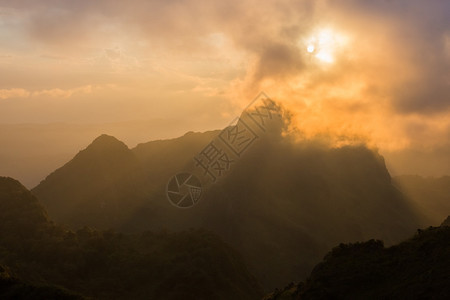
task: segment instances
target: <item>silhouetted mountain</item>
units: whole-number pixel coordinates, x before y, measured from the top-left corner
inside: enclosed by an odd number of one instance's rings
[[[411,234],[418,226],[418,219],[400,192],[392,185],[382,157],[364,147],[348,147],[333,149],[308,143],[297,145],[284,140],[273,140],[251,149],[249,155],[242,159],[229,176],[212,188],[196,209],[205,212],[199,216],[203,221],[202,226],[216,231],[229,243],[235,246],[244,256],[249,263],[252,271],[261,281],[265,287],[270,287],[278,282],[303,279],[329,248],[340,242],[352,242],[366,240],[372,238],[383,239],[389,244],[397,242]]]
[[[0,236],[4,237],[13,232],[15,233],[15,238],[20,239],[27,238],[36,234],[45,227],[48,223],[47,215],[43,208],[34,196],[23,186],[17,181],[11,178],[0,177]]]
[[[154,141],[139,145],[130,151],[125,144],[110,136],[103,135],[94,140],[87,148],[81,151],[69,162],[51,174],[32,191],[45,206],[49,213],[56,222],[63,223],[74,229],[86,225],[104,229],[111,228],[118,228],[129,219],[134,210],[149,199],[165,182],[164,181],[178,171],[192,157],[192,153],[200,151],[201,147],[209,141],[211,137],[219,132],[215,131],[202,134],[190,132],[178,139]]]
[[[51,295],[59,294],[59,289],[51,286],[60,286],[89,297],[104,299],[258,299],[261,295],[260,287],[247,270],[241,257],[214,234],[200,230],[193,230],[174,233],[161,232],[157,233],[150,232],[128,235],[111,231],[98,231],[85,227],[74,232],[65,229],[50,222],[36,198],[18,182],[10,178],[0,177],[0,265],[7,265],[25,285],[16,280],[0,280],[0,292],[9,295],[17,292],[18,297],[26,293],[38,297],[42,294],[49,295],[47,299],[52,299]],[[32,286],[50,286],[50,288],[36,288]]]
[[[395,177],[393,181],[396,186],[409,198],[420,214],[423,220],[423,226],[435,225],[434,226],[439,225],[443,218],[450,214],[450,176],[444,176],[439,178],[427,177],[427,178],[415,175],[404,175]]]
[[[81,151],[69,162],[51,174],[33,190],[45,206],[49,213],[56,222],[68,224],[75,228],[88,224],[100,228],[109,228],[111,224],[121,222],[127,214],[129,208],[133,201],[141,196],[136,186],[137,182],[143,176],[139,176],[139,165],[137,159],[125,144],[110,136],[102,135],[96,139],[85,149]]]
[[[283,136],[279,130],[273,130],[259,138],[257,143],[246,152],[244,156],[236,161],[230,174],[209,188],[199,203],[191,209],[181,210],[174,207],[167,201],[165,193],[166,184],[170,177],[191,165],[194,157],[220,132],[190,133],[177,139],[150,142],[139,146],[129,152],[124,149],[121,167],[112,171],[106,167],[90,169],[92,161],[106,159],[91,154],[88,148],[63,167],[52,174],[32,191],[44,202],[55,219],[72,227],[81,224],[130,232],[167,229],[178,231],[187,228],[204,228],[215,232],[241,252],[253,272],[268,290],[287,281],[304,279],[329,248],[340,242],[355,242],[372,238],[385,240],[389,245],[407,237],[419,226],[419,220],[401,193],[393,186],[382,156],[363,146],[350,146],[339,148],[331,148],[314,141],[292,142],[289,136]],[[101,209],[98,203],[116,203],[120,209],[114,210]],[[107,182],[102,179],[113,175],[118,180]],[[104,210],[108,218],[101,218]],[[87,182],[79,177],[91,178]],[[92,203],[98,205],[93,210]],[[106,220],[100,224],[99,219]]]
[[[299,299],[306,300],[313,299],[317,300],[324,299],[450,299],[450,227],[446,226],[430,227],[425,230],[419,230],[414,237],[395,246],[385,248],[382,241],[372,240],[363,243],[341,244],[326,255],[323,262],[316,266],[305,283],[291,284],[281,290],[277,290],[263,298],[267,300],[292,300]]]

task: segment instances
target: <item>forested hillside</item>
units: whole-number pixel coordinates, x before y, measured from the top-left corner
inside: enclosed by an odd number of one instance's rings
[[[49,221],[44,210],[35,197],[18,182],[10,178],[1,177],[0,182],[0,265],[6,266],[27,285],[46,285],[59,286],[85,296],[101,299],[258,299],[261,294],[260,286],[248,271],[241,257],[215,235],[201,230],[194,230],[174,233],[160,232],[145,232],[138,234],[124,234],[111,231],[99,231],[86,227],[75,231],[71,231]],[[24,286],[9,279],[2,281],[3,287],[0,293],[4,293],[14,299],[15,293],[44,293],[61,293],[55,288],[44,290]]]

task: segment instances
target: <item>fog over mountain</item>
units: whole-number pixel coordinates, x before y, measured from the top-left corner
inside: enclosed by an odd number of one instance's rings
[[[7,270],[3,292],[7,295],[32,293],[76,297],[91,296],[95,298],[144,299],[150,295],[156,299],[256,299],[290,282],[302,282],[317,275],[318,264],[330,249],[342,243],[356,243],[354,247],[375,248],[384,253],[381,242],[358,244],[370,240],[382,240],[385,246],[394,245],[411,236],[417,229],[440,223],[448,208],[448,178],[435,179],[416,176],[402,176],[392,179],[381,155],[363,144],[334,147],[323,139],[299,139],[297,134],[289,131],[289,117],[269,124],[248,149],[230,163],[232,167],[220,180],[204,185],[199,202],[191,208],[181,209],[169,203],[167,196],[168,181],[177,173],[189,171],[199,175],[194,158],[233,126],[220,131],[189,132],[178,138],[152,141],[130,148],[115,137],[104,134],[99,136],[70,160],[51,174],[30,192],[10,177],[1,179],[2,236],[0,240],[5,250],[0,262]],[[293,296],[310,293],[304,284],[290,285],[281,292]],[[154,272],[161,268],[168,269],[162,279]],[[189,282],[172,289],[167,288],[180,280]],[[59,266],[47,259],[58,256]],[[279,297],[282,293],[278,290],[269,297]],[[147,278],[145,287],[141,285],[143,275]],[[369,287],[372,294],[377,292],[375,287]],[[38,264],[41,271],[36,271],[33,264]],[[337,295],[344,292],[337,290],[330,293]],[[19,285],[20,289],[13,292],[12,288]],[[345,270],[351,272],[352,268],[346,265]],[[247,120],[245,111],[241,120]],[[362,253],[361,266],[366,255]],[[191,272],[204,274],[193,276]],[[166,268],[170,260],[172,267]]]
[[[2,146],[0,150],[0,176],[11,176],[18,179],[28,188],[33,188],[50,173],[72,158],[82,148],[103,133],[114,136],[133,148],[138,144],[150,140],[174,138],[183,135],[187,130],[203,131],[205,126],[200,121],[180,119],[163,119],[159,120],[120,122],[113,123],[73,124],[69,123],[15,124],[0,124],[0,140],[2,140]],[[450,173],[450,153],[444,149],[417,151],[409,149],[401,150],[381,150],[380,152],[385,158],[388,169],[392,175],[417,174],[415,175],[440,177]],[[225,125],[230,120],[221,120],[213,124],[208,128],[218,128]]]
[[[189,228],[205,228],[216,233],[242,253],[250,268],[266,288],[276,287],[290,280],[300,280],[306,276],[329,248],[340,242],[364,241],[371,238],[382,239],[388,244],[396,243],[408,236],[424,223],[409,199],[393,185],[383,159],[378,153],[361,145],[334,148],[315,140],[295,141],[278,129],[266,134],[235,163],[231,172],[223,179],[209,187],[204,196],[196,206],[185,210],[174,208],[166,198],[165,188],[170,177],[184,169],[193,159],[220,131],[200,133],[189,133],[177,139],[155,141],[139,145],[132,149],[113,137],[105,135],[99,137],[62,167],[51,174],[32,191],[40,199],[53,219],[74,228],[86,225],[105,229],[112,228],[126,232],[138,232],[144,230],[162,230],[178,231]]]
[[[0,0],[0,299],[201,300],[394,299],[450,299],[449,231],[450,197],[450,2],[446,0],[235,0],[138,0],[114,1]]]

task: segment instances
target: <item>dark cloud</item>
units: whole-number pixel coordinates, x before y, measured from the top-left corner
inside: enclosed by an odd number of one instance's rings
[[[287,76],[298,75],[301,71],[304,64],[302,54],[295,45],[291,45],[271,43],[267,43],[267,45],[262,44],[259,53],[258,60],[253,80],[257,81],[257,82],[265,78],[269,78],[286,79]]]
[[[392,88],[393,104],[398,113],[409,113],[430,114],[441,113],[450,109],[450,79],[449,75],[450,67],[450,49],[445,41],[450,35],[450,2],[443,0],[426,1],[414,0],[395,0],[383,1],[356,0],[352,1],[345,1],[344,11],[353,12],[356,16],[364,15],[370,18],[372,23],[387,24],[386,35],[390,36],[390,43],[395,44],[397,57],[391,58],[405,61],[411,65],[415,74],[399,85]],[[337,7],[342,1],[332,2]]]

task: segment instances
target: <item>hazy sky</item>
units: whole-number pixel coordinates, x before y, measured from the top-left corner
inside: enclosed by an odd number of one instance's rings
[[[266,1],[247,0],[231,1],[174,1],[130,0],[126,1],[88,0],[67,1],[61,0],[0,0],[0,123],[36,123],[59,122],[76,123],[141,121],[155,119],[188,119],[208,129],[221,127],[233,118],[261,90],[281,102],[294,113],[295,125],[307,136],[323,134],[337,142],[360,139],[385,151],[411,150],[450,153],[450,0],[426,0]]]

